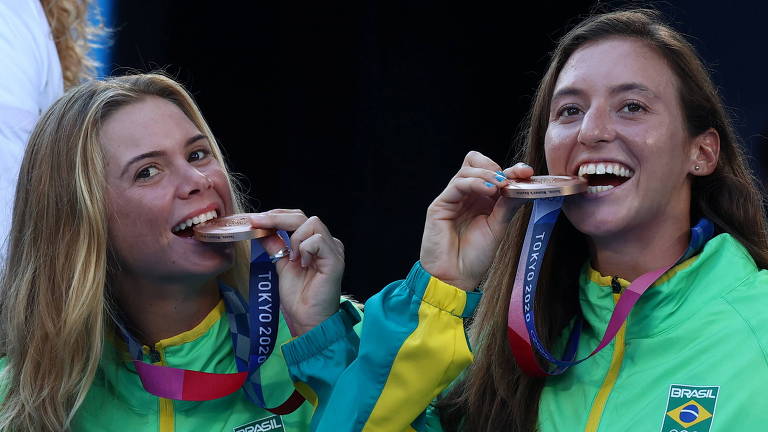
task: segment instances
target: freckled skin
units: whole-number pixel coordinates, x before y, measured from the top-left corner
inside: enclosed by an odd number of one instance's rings
[[[690,189],[689,170],[692,165],[691,140],[686,131],[679,101],[677,79],[662,57],[641,41],[628,38],[610,38],[584,45],[571,56],[558,77],[554,92],[567,87],[578,89],[580,94],[566,96],[553,100],[545,142],[546,161],[550,173],[576,175],[579,165],[586,161],[617,161],[629,166],[635,173],[634,177],[615,189],[596,195],[583,195],[567,200],[563,211],[578,230],[588,235],[594,242],[641,241],[659,233],[659,225],[689,226]],[[637,83],[648,90],[611,91],[626,83]]]
[[[105,152],[110,246],[116,252],[122,272],[136,275],[145,280],[165,281],[206,280],[227,270],[233,263],[232,247],[228,245],[208,244],[174,235],[170,229],[191,213],[214,203],[225,214],[231,214],[230,191],[221,164],[209,153],[210,145],[205,138],[187,146],[189,139],[201,133],[179,108],[169,101],[156,97],[149,97],[140,101],[121,108],[107,119],[101,133],[102,146]],[[148,158],[129,166],[123,175],[127,162],[136,156],[152,151],[162,151],[165,155]]]

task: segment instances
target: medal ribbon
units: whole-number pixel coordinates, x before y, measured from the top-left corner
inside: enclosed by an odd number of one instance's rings
[[[535,314],[534,307],[537,281],[548,242],[560,212],[563,197],[555,197],[535,200],[522,248],[508,311],[508,340],[513,354],[518,364],[525,373],[532,376],[548,376],[559,375],[569,368],[590,358],[610,343],[628,317],[633,307],[646,290],[660,277],[676,264],[695,255],[714,233],[714,225],[704,218],[691,230],[691,240],[685,253],[671,264],[644,274],[634,280],[621,296],[615,307],[600,343],[590,354],[580,360],[574,360],[583,323],[581,317],[577,317],[568,339],[563,357],[559,359],[550,353],[542,344],[535,328]],[[546,361],[556,366],[548,371],[541,367],[534,353],[534,348]]]
[[[239,372],[222,374],[196,371],[144,363],[142,345],[128,332],[123,323],[118,321],[117,326],[126,341],[135,366],[145,390],[156,396],[175,400],[202,401],[224,397],[242,388],[253,403],[275,414],[284,415],[294,411],[304,402],[303,398],[296,390],[282,405],[268,409],[264,400],[258,368],[264,363],[274,350],[279,324],[279,284],[275,265],[260,243],[255,238],[251,243],[251,256],[249,286],[249,302],[245,301],[238,291],[220,282],[219,288],[226,306],[236,363]],[[289,237],[285,231],[277,232],[286,245],[290,245]]]

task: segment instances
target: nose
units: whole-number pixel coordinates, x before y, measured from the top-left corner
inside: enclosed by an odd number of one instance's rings
[[[581,123],[578,139],[581,144],[588,145],[593,145],[601,143],[610,142],[615,138],[615,130],[609,110],[605,107],[597,106],[593,106],[585,115]]]
[[[214,186],[212,180],[202,171],[191,165],[188,165],[181,169],[181,173],[177,190],[178,197],[182,199],[187,199],[207,189],[211,189]]]

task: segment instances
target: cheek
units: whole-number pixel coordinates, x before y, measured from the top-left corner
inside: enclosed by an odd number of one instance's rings
[[[233,202],[232,201],[232,192],[229,186],[226,176],[221,168],[217,167],[213,169],[208,170],[204,173],[213,181],[215,191],[224,203],[226,214],[231,214],[235,211]]]
[[[658,171],[671,175],[678,171],[686,171],[688,159],[687,150],[688,144],[682,132],[665,124],[652,128],[638,128],[627,132],[628,142],[637,143],[629,149],[639,161],[642,167],[649,171]]]
[[[136,248],[131,247],[131,243],[133,243],[134,237],[130,234],[136,230],[134,224],[136,223],[135,216],[131,211],[130,207],[123,205],[124,201],[113,202],[110,206],[108,226],[108,236],[110,247],[115,253],[119,260],[124,263],[125,259],[133,254],[131,250]]]
[[[570,151],[569,141],[571,141],[569,135],[561,128],[551,126],[546,130],[544,147],[547,165],[548,170],[550,174],[566,174],[567,166],[568,155]]]
[[[130,212],[130,206],[126,209],[124,197],[120,191],[116,191],[110,190],[107,195],[107,210],[108,224],[109,240],[114,246],[120,243],[123,236],[124,236],[122,232],[127,222],[132,219],[130,214],[126,214]]]
[[[119,199],[112,199],[114,195],[110,194],[108,217],[109,229],[109,239],[113,246],[120,255],[130,254],[129,248],[132,249],[135,244],[145,245],[158,242],[158,236],[162,236],[167,227],[167,216],[169,212],[163,208],[164,202],[156,196],[134,196],[129,193],[123,192],[119,194]]]

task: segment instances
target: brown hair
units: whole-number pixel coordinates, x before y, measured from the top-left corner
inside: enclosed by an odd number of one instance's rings
[[[85,79],[93,76],[97,65],[96,61],[88,57],[89,51],[96,46],[95,39],[106,31],[102,23],[95,25],[90,23],[88,17],[90,0],[40,0],[49,24],[61,66],[65,89],[75,86]],[[97,11],[93,11],[95,18],[100,21]]]
[[[693,138],[713,127],[720,135],[720,154],[716,170],[708,176],[695,176],[692,181],[691,220],[706,217],[716,225],[718,232],[729,233],[745,246],[760,268],[768,268],[768,239],[762,196],[749,169],[728,115],[716,88],[692,45],[679,33],[663,22],[659,13],[651,10],[639,9],[595,15],[583,21],[561,38],[553,54],[546,72],[537,89],[521,141],[523,159],[539,173],[546,172],[544,145],[551,99],[559,73],[571,55],[586,43],[617,36],[639,39],[655,49],[668,63],[678,79],[680,101],[688,134]],[[447,430],[530,432],[536,430],[539,400],[545,379],[526,376],[518,367],[507,344],[507,311],[520,249],[530,213],[528,209],[516,215],[501,242],[484,287],[485,293],[470,330],[470,339],[476,348],[474,363],[439,404],[442,421]],[[578,291],[574,289],[580,270],[589,256],[572,252],[588,250],[585,238],[563,217],[551,236],[551,245],[543,264],[537,290],[536,323],[545,345],[551,345],[578,310]]]
[[[224,165],[221,151],[193,99],[180,84],[163,75],[145,74],[88,82],[72,89],[50,107],[38,122],[32,134],[21,166],[14,207],[7,266],[0,282],[0,352],[6,356],[7,362],[0,378],[0,394],[4,395],[0,408],[0,431],[61,431],[67,429],[90,387],[100,360],[105,332],[110,326],[109,272],[115,268],[109,252],[103,152],[100,135],[103,122],[120,108],[152,96],[163,98],[175,104],[210,141],[213,156]],[[247,265],[249,253],[245,242],[236,247],[236,266],[221,276],[229,283],[245,292],[247,285]],[[236,213],[240,209],[242,200],[228,174]]]

